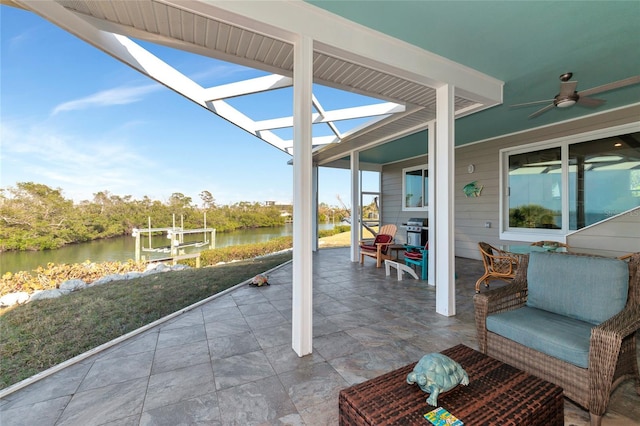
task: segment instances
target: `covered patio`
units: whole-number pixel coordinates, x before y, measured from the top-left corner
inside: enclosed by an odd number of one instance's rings
[[[294,203],[291,347],[300,356],[311,355],[315,283],[311,252],[317,248],[318,167],[350,168],[351,218],[358,218],[361,192],[360,171],[380,171],[380,222],[400,224],[417,211],[430,221],[429,285],[437,287],[436,312],[444,316],[456,316],[455,256],[477,258],[476,242],[500,239],[521,240],[519,234],[504,235],[506,213],[497,208],[510,191],[501,186],[498,149],[517,144],[537,144],[553,136],[570,137],[592,129],[601,137],[638,132],[637,118],[639,81],[635,40],[625,35],[635,27],[637,10],[604,2],[587,8],[577,3],[544,8],[534,3],[466,5],[462,13],[457,2],[376,2],[376,7],[362,8],[358,2],[275,1],[271,2],[151,0],[127,2],[0,0],[1,3],[31,11],[208,111],[292,156]],[[144,47],[147,42],[260,70],[259,78],[213,86],[195,80]],[[576,81],[570,82],[571,105],[579,100],[589,103],[587,95],[605,93],[604,100],[590,103],[602,111],[595,114],[575,108],[567,115],[559,115],[561,108],[535,120],[530,120],[555,108],[555,99],[540,100],[555,92],[558,84],[549,77],[560,63],[583,72],[578,93]],[[637,205],[635,171],[628,188],[630,201],[620,208],[607,208],[604,216],[620,213],[608,230],[584,237],[588,245],[599,245],[601,240],[618,243],[626,236],[627,252],[637,251],[636,215],[624,213]],[[232,99],[284,89],[291,90],[291,116],[252,117],[233,106]],[[331,108],[313,92],[317,85],[367,97],[372,103]],[[422,202],[408,207],[402,179],[406,169],[420,168]],[[482,178],[483,199],[464,200],[455,185]],[[626,143],[630,160],[613,166],[635,167],[639,142],[632,136]],[[532,115],[510,108],[529,103],[550,103]],[[549,31],[546,25],[559,15],[579,17]],[[357,261],[358,227],[353,227],[350,257]],[[522,30],[514,16],[528,16],[529,30]],[[552,236],[564,240],[569,230],[565,228]],[[443,28],[424,22],[447,22]],[[585,33],[584,24],[598,22]],[[563,200],[555,188],[551,196]],[[565,196],[562,209],[570,209]],[[340,128],[347,121],[356,126]],[[534,238],[530,232],[523,241]]]
[[[416,361],[423,355],[462,343],[477,349],[473,306],[474,284],[483,271],[481,261],[457,258],[456,317],[447,317],[435,313],[435,287],[408,277],[399,282],[394,273],[387,277],[383,268],[376,268],[372,261],[362,265],[350,262],[348,249],[321,249],[313,255],[314,302],[313,355],[299,357],[291,350],[292,290],[292,264],[288,263],[269,273],[271,285],[259,288],[243,285],[201,303],[101,351],[85,356],[50,375],[0,399],[0,421],[3,426],[33,424],[46,425],[110,425],[243,424],[335,425],[338,421],[338,394],[340,390]],[[635,425],[640,417],[640,397],[634,392],[632,381],[627,381],[613,394],[603,425]],[[588,413],[565,399],[565,425],[588,425]]]

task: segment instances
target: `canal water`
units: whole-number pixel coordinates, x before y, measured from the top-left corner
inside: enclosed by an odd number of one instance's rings
[[[49,262],[60,264],[82,263],[87,260],[94,262],[115,261],[124,261],[135,258],[135,238],[128,236],[125,236],[70,245],[54,250],[17,252],[8,252],[0,253],[0,272],[32,271],[39,266],[45,267]],[[236,231],[225,233],[215,233],[215,248],[246,244],[264,242],[279,237],[292,235],[292,224],[287,224],[281,227],[263,228]],[[151,247],[155,248],[169,245],[170,240],[164,235],[152,237]],[[168,257],[170,253],[142,251],[142,255],[148,259]],[[184,242],[201,242],[205,237],[201,234],[184,235]],[[192,253],[210,248],[208,246],[184,248],[186,253]],[[147,237],[142,235],[141,240],[143,247],[148,248],[149,244]],[[319,224],[319,229],[332,229],[334,224]],[[207,236],[210,240],[210,231]]]

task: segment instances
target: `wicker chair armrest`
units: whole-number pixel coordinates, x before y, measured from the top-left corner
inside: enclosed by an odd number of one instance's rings
[[[474,297],[474,303],[476,306],[486,306],[486,315],[516,309],[524,305],[527,299],[527,288],[526,283],[522,283],[512,282],[512,284],[482,293],[476,294]]]
[[[487,345],[487,338],[486,319],[489,314],[508,311],[519,308],[526,303],[527,289],[526,282],[515,283],[483,293],[479,293],[474,296],[475,318],[477,333],[477,338],[480,352],[486,353]]]
[[[628,306],[617,314],[592,329],[592,342],[595,335],[596,337],[602,334],[612,334],[622,339],[623,339],[631,335],[640,329],[640,307],[636,306]]]
[[[637,363],[635,352],[635,333],[640,327],[640,309],[636,306],[628,307],[623,311],[592,329],[591,333],[589,353],[589,411],[598,415],[604,414],[608,403],[611,389],[614,387],[615,373],[618,368],[634,371],[637,379],[637,366],[631,366],[626,363]],[[633,350],[633,355],[624,355],[623,352]]]
[[[495,254],[490,257],[492,257],[494,261],[505,262],[510,262],[516,265],[519,263],[519,256],[515,254],[511,253],[503,252],[499,252],[499,254]]]

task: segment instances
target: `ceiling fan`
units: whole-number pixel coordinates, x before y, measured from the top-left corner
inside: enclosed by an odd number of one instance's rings
[[[552,99],[531,102],[511,105],[511,107],[520,107],[551,102],[551,103],[530,115],[529,118],[534,118],[554,108],[569,108],[577,103],[584,106],[591,107],[597,107],[605,103],[605,100],[587,97],[587,96],[631,85],[640,83],[640,75],[621,80],[578,92],[576,90],[578,81],[569,81],[574,73],[568,72],[559,76],[561,83],[560,88],[560,92]]]

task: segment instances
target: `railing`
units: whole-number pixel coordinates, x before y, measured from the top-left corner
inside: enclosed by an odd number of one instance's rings
[[[200,268],[201,263],[200,260],[201,253],[193,253],[191,254],[186,254],[174,256],[164,257],[166,258],[153,259],[145,260],[146,263],[170,262],[172,262],[172,265],[176,265],[178,261],[183,260],[195,258],[196,260],[196,268]]]

